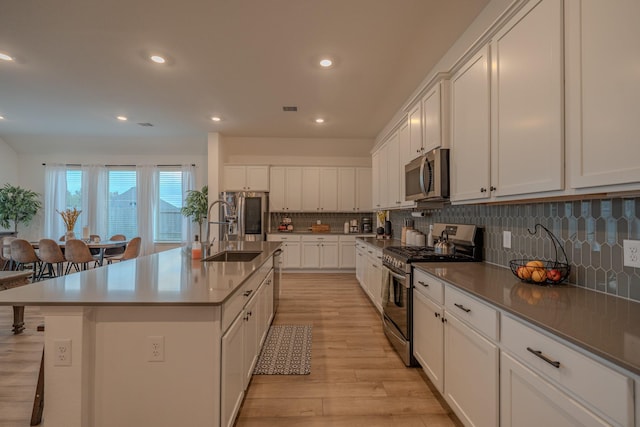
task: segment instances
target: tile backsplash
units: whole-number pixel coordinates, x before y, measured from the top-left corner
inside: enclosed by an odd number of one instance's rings
[[[640,239],[640,198],[614,198],[573,201],[565,201],[504,205],[473,205],[447,206],[440,210],[427,211],[427,216],[413,219],[409,211],[390,211],[390,217],[395,235],[399,236],[405,218],[412,218],[415,228],[426,233],[430,223],[468,223],[482,226],[484,234],[484,261],[507,267],[510,259],[536,258],[553,260],[555,256],[551,239],[541,227],[536,234],[529,234],[537,222],[548,228],[562,243],[571,266],[570,283],[625,298],[640,301],[640,269],[623,266],[623,239]],[[503,248],[503,230],[512,232],[511,249]],[[562,257],[559,250],[558,257]]]
[[[326,213],[270,213],[270,232],[276,232],[279,224],[285,216],[290,217],[294,226],[294,231],[300,232],[309,230],[313,224],[320,220],[322,224],[329,224],[331,232],[340,233],[344,232],[344,223],[353,219],[357,219],[359,226],[362,222],[362,218],[365,217],[373,220],[374,216],[372,212],[361,212],[356,214],[346,213]]]

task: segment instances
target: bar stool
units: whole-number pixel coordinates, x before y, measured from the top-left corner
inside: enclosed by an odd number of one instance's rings
[[[10,246],[11,252],[11,258],[16,264],[17,270],[24,270],[25,267],[32,263],[33,273],[32,281],[37,281],[38,269],[41,263],[32,245],[27,241],[23,239],[16,239],[11,242]]]
[[[39,242],[39,257],[43,264],[37,279],[40,280],[44,277],[45,270],[48,270],[48,277],[55,277],[63,275],[64,271],[64,263],[66,260],[64,255],[60,247],[57,242],[51,239],[41,239]],[[56,271],[54,271],[53,267],[54,263],[56,266]]]
[[[65,245],[65,257],[68,262],[68,264],[64,274],[69,274],[72,267],[78,272],[82,270],[87,270],[89,262],[94,262],[94,267],[98,265],[98,260],[93,257],[87,245],[82,240],[74,239],[67,241]]]

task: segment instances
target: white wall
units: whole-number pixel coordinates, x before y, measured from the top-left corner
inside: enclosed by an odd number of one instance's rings
[[[18,171],[17,167],[18,163],[18,154],[0,137],[0,186],[3,186],[7,183],[11,183],[12,185],[16,185],[18,180]]]
[[[17,171],[19,185],[43,195],[45,186],[44,179],[44,163],[89,164],[127,165],[146,164],[196,164],[196,188],[200,188],[207,183],[207,157],[203,155],[161,155],[157,154],[139,155],[101,155],[75,154],[71,151],[63,154],[43,155],[21,155],[17,157],[18,173]],[[26,239],[37,240],[43,236],[43,209],[27,228],[19,228],[20,236]]]

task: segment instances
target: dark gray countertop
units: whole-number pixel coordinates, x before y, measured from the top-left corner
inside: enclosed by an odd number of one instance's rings
[[[640,374],[640,303],[571,285],[541,286],[521,282],[508,269],[484,263],[414,263],[414,267],[433,275],[499,308],[552,333],[578,346],[636,374]]]

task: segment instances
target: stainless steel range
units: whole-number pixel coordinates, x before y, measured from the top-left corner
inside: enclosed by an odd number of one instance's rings
[[[408,367],[418,365],[413,356],[412,345],[412,337],[413,333],[412,322],[413,300],[412,263],[421,262],[469,262],[482,261],[482,230],[474,225],[462,224],[446,224],[436,223],[433,230],[434,236],[448,235],[449,241],[455,245],[455,253],[444,255],[436,252],[435,248],[431,247],[407,246],[393,246],[383,249],[383,265],[389,274],[388,289],[383,300],[383,326],[385,334]]]

